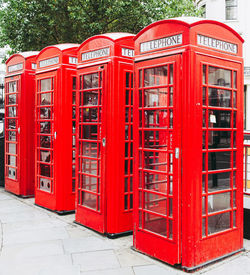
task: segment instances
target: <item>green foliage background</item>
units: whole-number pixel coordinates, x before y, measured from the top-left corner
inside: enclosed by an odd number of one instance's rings
[[[46,46],[55,44],[68,42],[81,43],[89,37],[98,34],[109,32],[127,32],[136,33],[149,24],[158,20],[185,15],[198,16],[203,12],[197,8],[194,0],[93,0],[0,0],[0,48],[8,44],[14,52],[19,51],[40,50]]]

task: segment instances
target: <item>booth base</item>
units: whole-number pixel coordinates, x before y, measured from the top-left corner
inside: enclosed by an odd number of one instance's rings
[[[250,239],[250,209],[244,208],[244,231],[243,229],[244,234],[244,238],[249,239]]]
[[[57,214],[63,216],[61,215],[65,215],[74,214],[75,212],[75,210],[71,210],[59,211],[50,209],[35,203],[35,205],[40,207],[49,211]]]
[[[133,233],[132,229],[131,231],[127,231],[119,233],[102,233],[91,228],[80,223],[76,221],[73,222],[76,224],[82,226],[94,232],[99,234],[100,235],[108,237],[106,238],[114,239],[125,236],[132,235]]]
[[[245,248],[240,249],[236,251],[230,253],[214,259],[193,267],[188,267],[180,265],[182,264],[171,265],[166,262],[160,260],[152,256],[142,252],[136,249],[135,247],[131,246],[131,249],[135,251],[144,255],[148,256],[153,259],[175,268],[186,272],[189,273],[191,273],[203,268],[204,268],[209,265],[213,264],[220,261],[224,260],[224,259],[239,253],[245,251]]]

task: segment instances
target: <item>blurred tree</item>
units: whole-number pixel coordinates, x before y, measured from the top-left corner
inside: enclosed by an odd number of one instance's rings
[[[153,22],[162,19],[186,15],[196,16],[201,14],[196,5],[194,0],[0,0],[0,46],[9,45],[15,53],[16,51],[39,50],[48,45],[67,42],[80,43],[89,37],[97,34],[109,32],[127,32],[136,33],[144,27]]]

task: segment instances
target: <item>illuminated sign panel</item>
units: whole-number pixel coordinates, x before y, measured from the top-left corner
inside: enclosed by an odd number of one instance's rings
[[[133,57],[134,55],[134,50],[126,48],[122,48],[122,56],[129,57]]]
[[[82,53],[82,61],[86,61],[92,59],[103,57],[109,56],[110,54],[110,48],[108,47],[106,48],[105,48],[93,51]]]
[[[203,46],[204,46],[215,49],[220,50],[231,53],[236,54],[237,54],[238,50],[238,48],[236,44],[231,43],[217,39],[210,37],[198,34],[197,37],[197,44]]]
[[[9,73],[12,72],[18,71],[23,69],[23,63],[19,63],[14,65],[8,66],[8,71]]]
[[[52,58],[40,61],[39,64],[40,68],[48,66],[54,65],[59,63],[59,57],[54,57]]]
[[[160,49],[174,46],[183,44],[182,43],[182,34],[178,34],[176,35],[170,36],[158,39],[145,42],[141,43],[140,46],[140,51],[141,53],[151,51]]]

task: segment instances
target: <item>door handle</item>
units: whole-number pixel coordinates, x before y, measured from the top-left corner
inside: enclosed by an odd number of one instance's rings
[[[106,145],[106,140],[105,136],[102,140],[102,146],[105,147]]]

